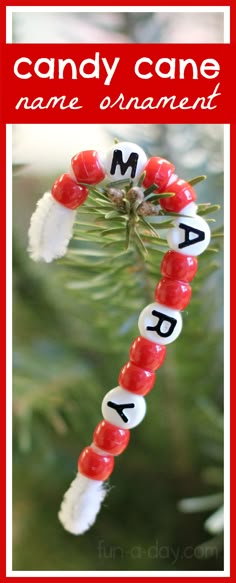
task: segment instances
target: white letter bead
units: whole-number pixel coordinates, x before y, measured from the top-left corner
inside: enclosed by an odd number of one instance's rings
[[[102,403],[102,413],[105,420],[118,427],[126,429],[130,429],[138,425],[144,418],[146,411],[146,403],[144,398],[124,389],[119,386],[109,391],[105,396]]]
[[[112,147],[103,157],[100,154],[99,160],[105,170],[107,177],[114,181],[125,179],[136,179],[142,174],[147,162],[147,157],[143,149],[134,143],[126,142],[119,142]]]
[[[198,216],[194,217],[188,217],[184,216],[174,220],[174,227],[168,230],[167,235],[167,240],[170,248],[184,255],[188,255],[197,256],[204,252],[209,244],[211,235],[210,229],[207,223],[203,218]]]
[[[179,335],[182,329],[182,317],[180,312],[158,303],[153,303],[146,306],[139,316],[138,324],[139,330],[141,335],[151,341],[158,344],[165,345],[174,341]]]

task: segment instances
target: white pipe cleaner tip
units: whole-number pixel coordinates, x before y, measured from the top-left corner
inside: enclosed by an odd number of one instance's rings
[[[73,233],[73,224],[75,219],[76,211],[68,208],[57,202],[52,196],[50,192],[46,192],[43,196],[37,203],[36,209],[31,218],[29,232],[28,231],[29,243],[28,250],[31,258],[35,261],[41,261],[50,262],[57,258],[62,257],[66,253],[68,245]]]
[[[93,480],[84,476],[78,472],[76,477],[71,484],[64,496],[58,516],[59,519],[65,530],[75,535],[79,535],[85,532],[94,524],[97,515],[100,510],[103,501],[108,491],[107,485],[103,481]]]

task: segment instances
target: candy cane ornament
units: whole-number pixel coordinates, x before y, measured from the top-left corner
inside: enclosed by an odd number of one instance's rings
[[[72,158],[70,174],[63,174],[53,185],[51,193],[46,193],[40,201],[32,218],[29,233],[29,253],[34,260],[42,259],[48,262],[64,254],[71,237],[76,210],[85,200],[89,193],[89,185],[106,184],[112,180],[131,179],[134,185],[141,181],[141,195],[148,188],[154,186],[154,193],[172,192],[175,196],[159,199],[159,204],[164,210],[177,214],[173,227],[168,230],[167,239],[170,249],[164,256],[161,265],[161,278],[154,291],[154,302],[143,308],[138,321],[139,335],[131,344],[128,362],[121,369],[118,379],[118,385],[106,394],[102,403],[103,420],[96,426],[91,444],[83,450],[79,457],[77,475],[63,499],[59,513],[59,519],[66,530],[75,535],[83,534],[94,523],[108,489],[106,481],[112,473],[114,466],[114,458],[125,450],[129,442],[130,430],[141,422],[146,412],[146,402],[144,397],[150,392],[154,385],[156,377],[155,373],[163,363],[166,355],[166,346],[177,339],[182,329],[182,320],[181,311],[185,309],[191,299],[191,282],[195,275],[198,267],[197,256],[204,252],[210,241],[210,230],[206,221],[197,214],[196,195],[194,187],[174,174],[174,165],[161,157],[152,157],[148,160],[145,153],[138,145],[128,142],[119,142],[104,154],[93,150],[81,152]]]

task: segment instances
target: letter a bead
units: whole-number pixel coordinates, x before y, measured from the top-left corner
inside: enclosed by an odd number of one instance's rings
[[[197,256],[204,252],[209,244],[211,235],[210,229],[206,221],[202,217],[196,216],[196,218],[182,216],[174,221],[174,227],[168,230],[167,235],[167,239],[169,246],[180,254],[187,255]]]

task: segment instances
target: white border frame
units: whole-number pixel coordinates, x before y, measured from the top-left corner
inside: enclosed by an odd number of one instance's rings
[[[187,7],[183,6],[158,6],[158,8],[154,6],[79,6],[57,6],[59,7],[51,6],[8,6],[6,12],[6,43],[12,43],[12,17],[14,12],[30,12],[34,13],[47,12],[102,12],[140,12],[185,13],[183,12],[192,13],[197,12],[210,13],[208,12],[217,13],[223,13],[224,17],[224,43],[230,43],[230,6],[200,6],[191,6]]]

